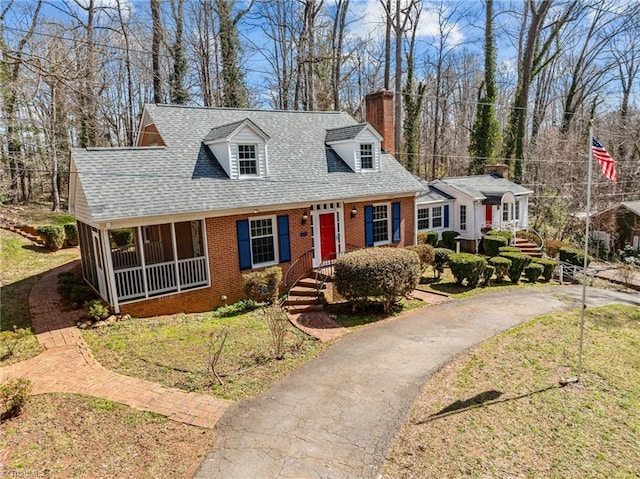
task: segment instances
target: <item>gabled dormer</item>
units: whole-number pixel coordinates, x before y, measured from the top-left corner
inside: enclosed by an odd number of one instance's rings
[[[163,139],[145,107],[140,122],[135,146],[166,146]]]
[[[219,126],[210,130],[203,142],[210,150],[231,179],[263,178],[268,176],[268,168],[267,145],[270,137],[251,120],[247,118],[240,121]]]
[[[380,171],[380,161],[382,136],[368,123],[363,123],[355,125],[327,130],[325,141],[349,166],[355,173],[363,173],[376,171]]]

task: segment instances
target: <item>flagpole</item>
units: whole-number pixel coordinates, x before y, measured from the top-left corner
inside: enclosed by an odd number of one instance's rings
[[[592,184],[592,173],[593,153],[592,149],[593,133],[593,120],[590,120],[589,125],[588,150],[589,157],[588,166],[587,194],[585,240],[584,251],[583,277],[582,302],[580,324],[579,347],[577,381],[580,382],[583,368],[583,349],[584,329],[586,302],[587,276],[588,260],[589,231],[590,227],[591,192]]]

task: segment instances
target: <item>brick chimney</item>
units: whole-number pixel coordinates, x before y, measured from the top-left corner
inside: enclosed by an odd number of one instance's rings
[[[495,164],[493,165],[484,165],[483,170],[483,174],[494,174],[508,180],[509,166],[506,164]]]
[[[396,151],[395,146],[394,119],[394,94],[384,89],[365,95],[366,120],[370,124],[383,136],[383,140],[381,144],[382,149],[394,155]]]

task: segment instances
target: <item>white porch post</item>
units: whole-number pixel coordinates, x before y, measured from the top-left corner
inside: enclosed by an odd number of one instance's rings
[[[181,292],[181,283],[180,279],[178,259],[177,250],[176,236],[175,231],[175,222],[170,222],[171,228],[172,247],[174,260],[174,267],[176,278],[177,292]]]
[[[104,257],[106,261],[107,271],[107,286],[109,290],[109,296],[113,305],[114,313],[118,314],[120,311],[117,291],[117,287],[115,281],[115,276],[111,251],[111,248],[109,240],[108,230],[106,229],[100,229],[100,233],[103,245]]]
[[[200,230],[202,235],[203,247],[203,253],[205,257],[206,270],[207,274],[207,286],[211,286],[211,273],[209,259],[209,255],[207,238],[206,227],[206,218],[201,220],[201,226]]]
[[[141,231],[141,226],[137,227],[136,226],[138,241],[142,271],[143,283],[144,288],[145,298],[149,297],[148,291],[148,287],[146,273],[146,264],[144,250],[144,244]]]

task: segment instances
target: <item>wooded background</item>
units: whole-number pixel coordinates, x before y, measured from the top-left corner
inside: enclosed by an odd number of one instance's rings
[[[588,151],[588,121],[594,117],[596,134],[615,159],[620,179],[616,185],[596,172],[593,193],[595,211],[621,201],[640,198],[640,124],[638,75],[640,68],[640,3],[636,0],[542,0],[486,1],[452,0],[3,0],[0,4],[0,76],[2,169],[0,192],[2,203],[26,203],[46,196],[54,210],[65,206],[70,147],[132,145],[143,105],[149,102],[224,107],[312,110],[345,110],[362,121],[364,94],[382,88],[395,92],[396,156],[409,169],[427,179],[477,173],[485,163],[508,163],[512,179],[536,191],[531,204],[535,228],[559,238],[568,233],[570,214],[584,210]]]

